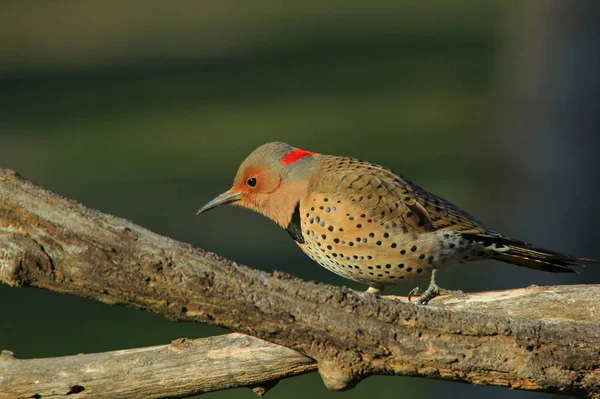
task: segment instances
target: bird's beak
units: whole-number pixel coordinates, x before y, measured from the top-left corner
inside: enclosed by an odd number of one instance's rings
[[[239,192],[233,192],[227,191],[210,201],[205,205],[197,211],[196,215],[200,215],[200,214],[219,206],[234,203],[240,199],[241,193]]]

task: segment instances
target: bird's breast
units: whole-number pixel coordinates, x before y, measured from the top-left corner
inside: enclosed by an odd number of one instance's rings
[[[350,279],[369,284],[388,285],[427,278],[439,257],[439,241],[436,234],[429,233],[425,234],[417,232],[404,226],[401,219],[396,220],[379,218],[367,209],[363,209],[350,199],[328,195],[313,194],[300,203],[298,208],[299,218],[299,226],[304,242],[297,241],[302,250],[310,257],[322,266],[335,273]]]

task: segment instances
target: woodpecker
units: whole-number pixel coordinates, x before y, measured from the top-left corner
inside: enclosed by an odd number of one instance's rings
[[[348,157],[321,154],[296,148],[282,142],[273,142],[262,145],[251,153],[240,166],[230,189],[206,204],[196,214],[202,213],[221,205],[232,204],[251,209],[271,219],[286,230],[302,250],[313,260],[333,273],[369,286],[367,292],[378,293],[387,286],[430,279],[429,287],[415,302],[426,305],[432,298],[445,292],[435,283],[438,272],[453,264],[493,259],[528,268],[555,273],[573,273],[572,265],[599,262],[593,259],[575,257],[536,247],[524,242],[502,235],[484,226],[476,219],[455,205],[423,189],[383,166]],[[416,287],[409,294],[409,298],[420,293]]]

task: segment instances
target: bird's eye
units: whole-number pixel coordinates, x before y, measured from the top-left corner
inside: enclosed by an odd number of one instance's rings
[[[254,177],[250,177],[252,178],[248,178],[248,181],[247,179],[246,184],[250,187],[254,188],[256,186],[257,182],[256,178]]]

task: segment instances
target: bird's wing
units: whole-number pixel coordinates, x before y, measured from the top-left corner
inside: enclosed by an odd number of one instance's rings
[[[323,169],[319,179],[310,183],[313,192],[331,196],[343,201],[350,201],[349,207],[371,222],[383,225],[402,226],[420,232],[447,230],[469,233],[496,235],[495,233],[483,227],[476,219],[453,204],[428,192],[385,167],[351,158],[328,156],[322,160]]]

